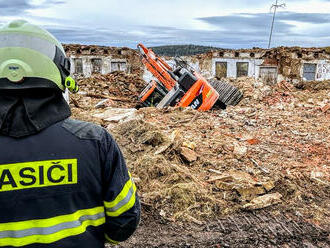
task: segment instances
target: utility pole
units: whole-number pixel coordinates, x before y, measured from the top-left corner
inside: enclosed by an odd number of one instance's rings
[[[269,39],[268,49],[270,48],[271,42],[273,31],[274,24],[275,20],[276,12],[277,12],[277,8],[284,8],[286,6],[285,3],[281,4],[278,4],[278,0],[276,0],[276,3],[272,5],[270,10],[272,10],[274,7],[274,10],[272,22],[270,34]]]

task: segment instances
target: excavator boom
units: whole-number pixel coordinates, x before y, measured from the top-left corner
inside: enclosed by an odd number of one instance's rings
[[[138,48],[142,57],[142,61],[143,63],[147,68],[168,90],[172,89],[176,82],[172,77],[171,75],[171,71],[173,70],[167,63],[155,54],[152,50],[147,48],[142,44],[138,44]]]
[[[146,87],[140,95],[139,98],[141,102],[144,106],[154,106],[160,108],[170,106],[191,107],[203,111],[209,110],[217,103],[221,108],[225,108],[227,104],[232,103],[237,104],[243,95],[234,87],[225,83],[220,82],[212,85],[198,73],[193,69],[176,60],[176,68],[172,68],[168,63],[158,56],[150,49],[149,49],[142,44],[137,44],[142,58],[142,62],[157,80],[152,80]]]

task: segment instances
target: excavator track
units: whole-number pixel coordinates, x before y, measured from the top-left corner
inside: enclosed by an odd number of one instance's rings
[[[226,105],[228,106],[229,105],[235,106],[241,101],[243,97],[243,93],[236,87],[232,85],[225,82],[219,81],[215,80],[217,81],[214,81],[210,82],[212,86],[219,94],[219,101],[220,101]]]

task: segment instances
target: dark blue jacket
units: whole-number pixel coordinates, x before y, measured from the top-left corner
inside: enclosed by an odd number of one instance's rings
[[[46,247],[75,248],[103,248],[106,240],[117,242],[126,240],[136,230],[140,216],[140,207],[135,186],[128,171],[122,154],[116,143],[109,133],[102,127],[89,123],[70,119],[66,119],[51,124],[43,129],[22,137],[14,137],[0,133],[0,247],[16,247],[37,248]],[[34,122],[33,118],[27,114],[34,126],[38,127],[38,122]],[[0,126],[7,126],[6,132],[13,128],[0,122]],[[22,119],[23,124],[27,120]]]

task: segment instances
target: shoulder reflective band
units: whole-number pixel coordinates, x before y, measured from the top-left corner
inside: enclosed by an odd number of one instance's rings
[[[106,233],[105,235],[106,241],[107,241],[111,244],[116,245],[120,243],[120,242],[112,240]]]
[[[100,206],[95,208],[80,210],[72,214],[64,215],[47,219],[43,219],[6,223],[0,224],[0,246],[10,246],[19,247],[36,243],[49,244],[68,237],[83,234],[88,226],[99,226],[105,223],[104,207]]]
[[[77,159],[62,159],[64,160],[59,160],[37,161],[20,163],[0,165],[0,192],[18,190],[26,189],[31,188],[37,188],[54,186],[74,184],[77,184],[78,180],[77,163]]]
[[[104,202],[105,207],[107,216],[114,217],[116,217],[120,215],[133,207],[135,203],[136,199],[136,187],[134,183],[131,178],[126,182],[122,190],[113,201],[109,202]]]

